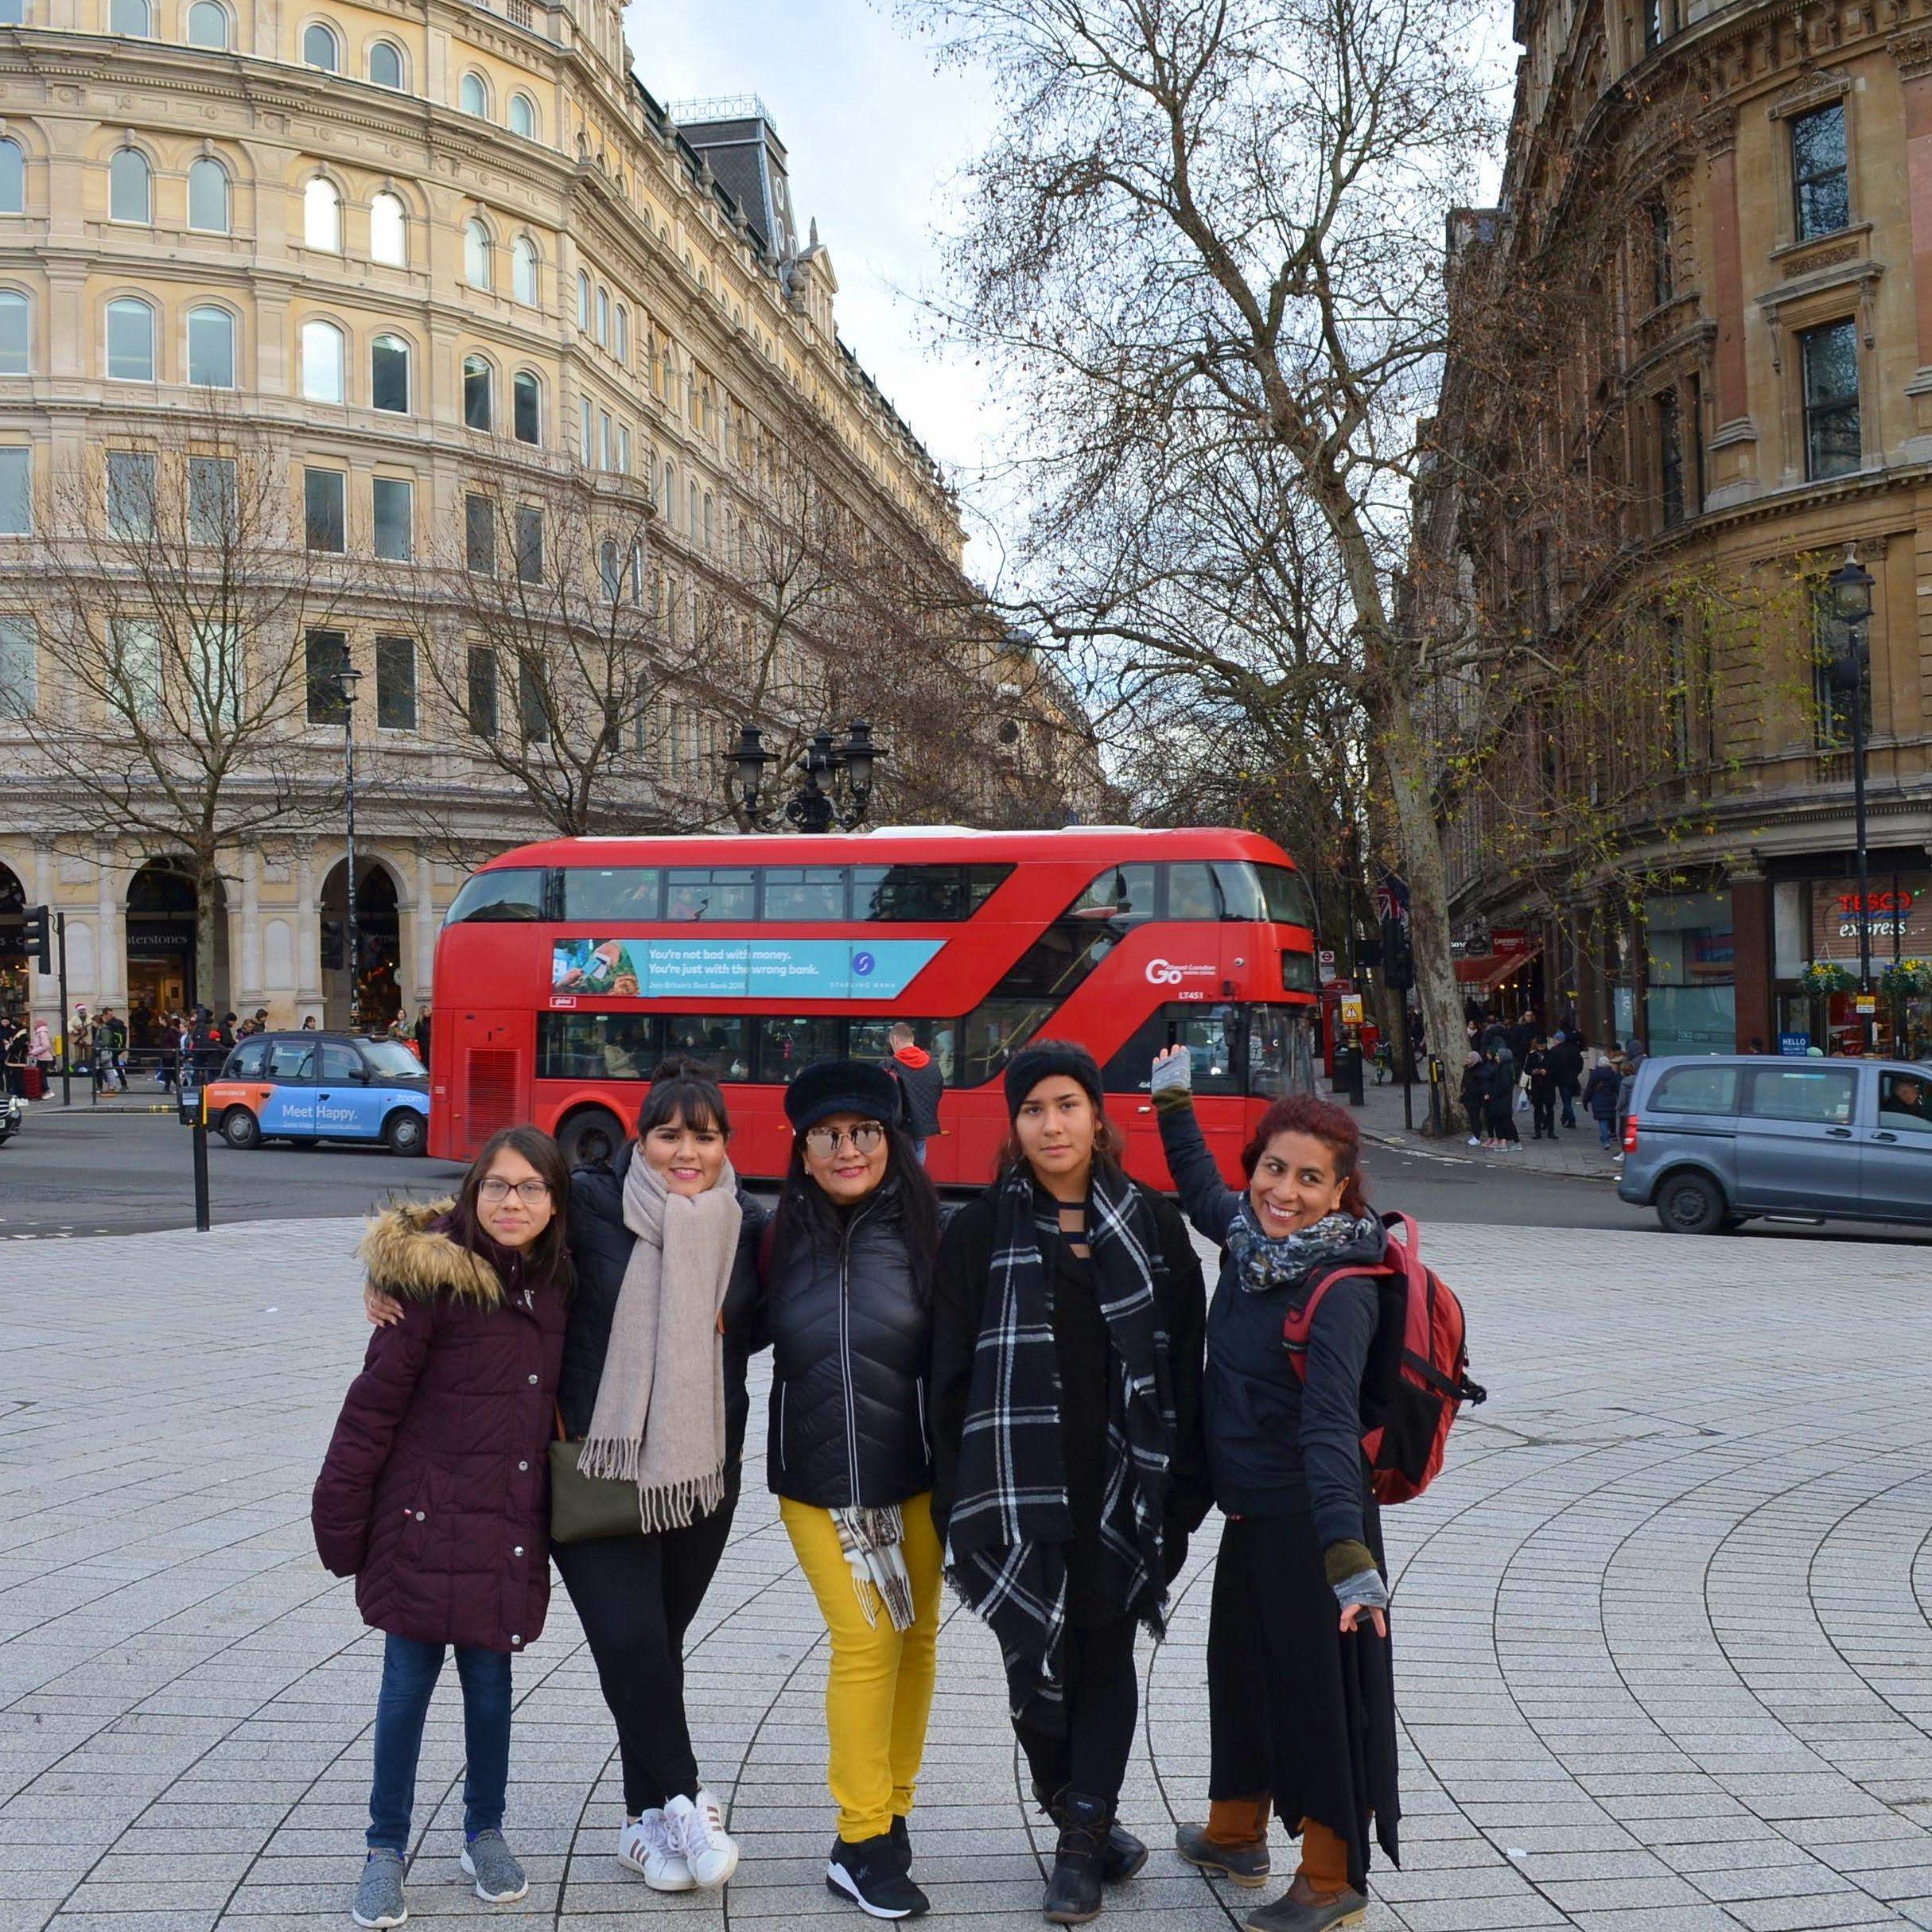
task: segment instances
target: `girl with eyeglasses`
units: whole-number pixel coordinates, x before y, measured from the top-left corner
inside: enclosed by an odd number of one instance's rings
[[[848,1059],[807,1067],[787,1088],[784,1106],[795,1137],[765,1267],[764,1328],[774,1349],[767,1474],[801,1567],[815,1595],[831,1639],[827,1693],[828,1781],[839,1819],[826,1872],[828,1887],[875,1918],[900,1918],[925,1912],[929,1901],[912,1879],[908,1826],[934,1688],[941,1557],[929,1510],[933,1468],[925,1416],[930,1293],[939,1222],[936,1190],[898,1128],[899,1090],[882,1067]]]
[[[486,1902],[522,1899],[529,1884],[502,1835],[511,1719],[511,1658],[541,1635],[549,1600],[546,1460],[572,1279],[567,1226],[569,1174],[556,1142],[535,1128],[504,1129],[485,1144],[449,1202],[395,1206],[374,1221],[360,1250],[371,1292],[392,1314],[375,1328],[362,1370],[348,1390],[312,1500],[317,1551],[332,1574],[356,1577],[356,1603],[365,1622],[386,1633],[365,1862],[352,1909],[358,1926],[383,1929],[407,1918],[403,1883],[423,1725],[448,1646],[453,1646],[463,1693],[467,1771],[462,1870]]]

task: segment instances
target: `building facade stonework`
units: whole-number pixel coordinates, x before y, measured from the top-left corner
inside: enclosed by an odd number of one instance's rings
[[[186,435],[208,414],[285,465],[292,525],[332,557],[332,628],[363,675],[356,725],[363,783],[357,904],[376,1015],[428,997],[436,927],[469,865],[491,849],[554,829],[473,742],[477,697],[440,694],[381,584],[462,523],[479,490],[503,503],[570,481],[647,519],[651,552],[615,566],[683,647],[689,699],[671,691],[650,727],[692,799],[691,826],[720,823],[719,756],[733,714],[770,717],[693,651],[701,599],[737,601],[730,635],[748,652],[766,612],[744,561],[783,442],[859,552],[965,588],[956,509],[935,466],[836,335],[836,274],[816,233],[795,232],[782,143],[757,103],[710,103],[679,120],[636,80],[610,0],[253,4],[248,0],[0,0],[0,1008],[53,1017],[54,982],[29,973],[17,943],[18,907],[48,903],[66,913],[69,995],[89,1005],[266,1008],[276,1024],[348,1017],[340,811],[301,810],[222,851],[212,971],[196,978],[193,900],[165,838],[99,815],[85,824],[8,720],[64,706],[76,730],[107,729],[64,678],[34,604],[56,482]],[[313,698],[290,727],[320,799],[339,782],[340,715]],[[1020,689],[997,632],[980,653],[989,693]],[[450,802],[433,826],[410,806],[433,794]]]
[[[1486,663],[1439,694],[1445,739],[1464,759],[1444,785],[1456,902],[1475,990],[1580,1019],[1593,1037],[1639,1036],[1656,1052],[1855,1041],[1854,1001],[1807,992],[1804,968],[1825,958],[1856,971],[1863,935],[1877,977],[1895,960],[1932,955],[1932,13],[1919,6],[1685,0],[1520,0],[1514,29],[1523,46],[1500,206],[1462,212],[1451,224],[1449,271],[1457,321],[1431,461],[1414,497],[1413,620],[1495,640]],[[1851,550],[1876,579],[1868,632],[1869,896],[1856,885],[1848,690],[1830,671],[1848,642],[1829,604],[1827,577]],[[1932,1055],[1932,999],[1881,1000],[1880,1046]],[[1518,348],[1514,375],[1499,381],[1491,360],[1505,340]],[[1526,959],[1493,948],[1495,932],[1527,934]]]

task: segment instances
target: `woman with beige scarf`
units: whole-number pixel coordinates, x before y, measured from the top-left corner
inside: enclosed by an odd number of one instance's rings
[[[556,1420],[566,1439],[581,1443],[579,1471],[636,1487],[636,1532],[552,1545],[550,1551],[583,1627],[618,1732],[626,1808],[615,1855],[655,1891],[722,1887],[736,1868],[739,1852],[696,1766],[683,1697],[683,1640],[723,1555],[739,1493],[748,1357],[760,1342],[757,1246],[766,1218],[756,1202],[740,1194],[727,1151],[730,1128],[722,1092],[704,1067],[675,1059],[658,1067],[640,1113],[636,1137],[610,1165],[579,1168],[570,1178],[569,1241],[577,1277],[564,1341]],[[374,1296],[371,1318],[382,1322],[400,1308]]]

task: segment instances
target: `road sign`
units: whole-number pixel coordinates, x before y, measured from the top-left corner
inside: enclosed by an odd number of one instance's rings
[[[1856,996],[1855,1003],[1855,1011],[1862,1017],[1876,1015],[1877,1009],[1876,996],[1868,993],[1861,993]]]
[[[1364,1008],[1363,997],[1358,994],[1344,995],[1339,1001],[1341,1020],[1345,1026],[1361,1026],[1364,1020]]]

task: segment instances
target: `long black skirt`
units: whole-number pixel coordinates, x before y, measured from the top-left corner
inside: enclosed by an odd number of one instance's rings
[[[1254,1798],[1266,1792],[1289,1833],[1299,1835],[1303,1819],[1315,1819],[1347,1844],[1350,1883],[1366,1887],[1370,1829],[1391,1863],[1398,1865],[1399,1786],[1390,1642],[1364,1624],[1345,1637],[1339,1629],[1339,1605],[1327,1580],[1311,1518],[1305,1514],[1229,1518],[1224,1525],[1214,1580],[1207,1654],[1211,1724],[1211,1798]],[[1380,1526],[1370,1504],[1366,1524],[1370,1546],[1381,1561]]]

